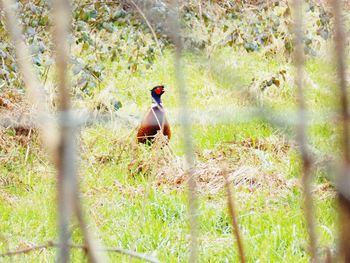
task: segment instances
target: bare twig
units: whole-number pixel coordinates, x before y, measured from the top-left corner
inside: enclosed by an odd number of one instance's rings
[[[173,8],[169,21],[169,26],[172,38],[175,45],[175,71],[177,82],[177,86],[179,94],[180,114],[180,118],[182,126],[187,167],[186,168],[186,173],[188,177],[189,204],[190,218],[190,253],[189,262],[198,262],[198,208],[196,192],[196,182],[193,175],[194,164],[192,140],[191,132],[190,115],[188,108],[188,98],[182,63],[182,50],[183,46],[182,39],[180,34],[179,9],[177,5],[177,1],[173,1],[169,8]]]
[[[134,0],[129,0],[139,13],[145,21],[147,25],[151,31],[151,32],[156,43],[157,47],[158,50],[160,55],[163,55],[162,52],[159,42],[159,41],[155,32],[150,22],[145,14],[141,9],[136,3]]]
[[[60,244],[53,241],[49,241],[45,244],[32,246],[27,248],[14,251],[7,252],[2,254],[0,254],[0,258],[3,257],[9,257],[24,254],[26,254],[36,250],[51,248],[60,248],[61,246]],[[110,247],[112,248],[100,248],[99,251],[112,252],[118,253],[135,258],[136,258],[149,262],[156,263],[160,262],[158,260],[148,256],[147,255],[124,249]],[[70,243],[68,244],[70,248],[82,249],[86,250],[89,248],[85,245],[71,244]]]
[[[18,255],[25,254],[29,253],[35,250],[38,250],[47,248],[52,246],[52,242],[50,241],[46,244],[31,246],[27,248],[21,249],[0,254],[0,257],[9,257]]]
[[[345,57],[346,59],[345,46],[345,36],[343,26],[342,12],[341,11],[342,1],[336,0],[332,0],[331,2],[334,14],[334,26],[335,34],[334,38],[335,44],[335,52],[337,68],[337,73],[339,78],[341,117],[342,140],[341,144],[343,148],[343,156],[341,173],[338,177],[338,189],[344,189],[347,194],[349,191],[348,187],[350,178],[350,151],[349,128],[349,117],[347,92]],[[338,191],[340,206],[339,205],[340,220],[339,233],[340,237],[339,250],[339,262],[350,262],[350,203],[342,191]]]
[[[297,138],[299,149],[301,155],[303,168],[302,169],[302,180],[304,203],[304,210],[307,226],[309,236],[311,260],[313,262],[317,262],[317,236],[315,228],[314,207],[311,190],[312,176],[311,165],[312,167],[312,162],[307,145],[306,126],[307,128],[306,110],[304,94],[304,60],[303,35],[303,31],[302,0],[295,0],[293,1],[295,17],[294,18],[294,25],[295,43],[294,62],[296,69],[295,83],[297,87],[298,116],[299,122],[297,126]]]
[[[240,233],[239,228],[235,205],[235,202],[233,194],[231,190],[230,183],[228,179],[228,173],[226,169],[225,168],[224,173],[225,185],[227,193],[227,203],[229,214],[231,219],[231,223],[234,235],[236,239],[239,255],[241,263],[245,263],[246,262],[244,250],[243,241]]]
[[[28,163],[27,162],[29,156],[31,143],[30,140],[32,132],[32,128],[30,128],[29,131],[27,138],[28,143],[27,146],[26,152],[25,154],[24,163]]]

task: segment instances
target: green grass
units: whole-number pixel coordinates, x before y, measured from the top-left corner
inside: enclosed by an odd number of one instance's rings
[[[189,255],[189,234],[187,196],[185,188],[170,184],[156,185],[156,172],[135,173],[128,165],[134,160],[153,161],[149,157],[151,149],[134,150],[130,147],[120,156],[124,138],[130,131],[126,128],[117,128],[112,125],[96,125],[82,130],[81,156],[79,173],[86,216],[90,228],[105,246],[129,249],[142,253],[150,253],[163,262],[186,262]],[[232,168],[247,166],[257,169],[261,185],[240,184],[234,186],[240,224],[248,262],[308,262],[310,258],[307,250],[307,233],[302,210],[302,190],[296,181],[300,173],[300,161],[291,135],[294,127],[277,127],[258,119],[252,120],[248,119],[239,123],[194,124],[192,128],[196,158],[202,164],[223,155],[225,164]],[[225,48],[208,59],[200,56],[186,55],[184,62],[191,109],[199,111],[217,107],[241,110],[252,104],[260,103],[277,111],[295,108],[295,98],[290,64],[278,57],[268,58],[258,53],[242,53]],[[55,172],[47,157],[35,142],[32,146],[30,159],[24,164],[25,146],[13,146],[6,162],[0,165],[0,212],[0,251],[12,250],[57,239]],[[109,86],[119,91],[114,96],[123,102],[122,113],[142,116],[150,104],[149,89],[159,83],[164,83],[170,89],[164,96],[164,103],[172,117],[176,117],[178,106],[176,86],[171,52],[166,52],[165,56],[146,72],[132,74],[120,70],[124,65],[107,64],[108,77],[96,92],[94,99],[98,100],[99,93]],[[238,258],[236,245],[229,222],[224,188],[213,193],[204,191],[199,192],[199,262],[236,262]],[[319,247],[321,255],[325,246],[333,247],[336,239],[336,207],[332,189],[315,191],[317,231],[319,235]],[[335,85],[332,79],[326,78],[327,62],[321,59],[314,59],[307,63],[307,73],[315,85],[307,91],[308,108],[326,110],[332,108],[334,103],[330,90]],[[311,147],[319,161],[335,151],[337,144],[336,129],[327,123],[312,125],[309,130]],[[15,257],[14,262],[53,262],[56,254],[53,248]],[[173,122],[172,128],[174,136],[169,144],[178,157],[183,158],[182,131],[177,122]],[[273,85],[262,91],[258,86],[282,69],[287,69],[287,79],[278,87]],[[328,183],[328,167],[319,165],[315,172],[317,187]],[[74,242],[81,243],[82,237],[75,220],[72,224]],[[128,257],[110,253],[110,262],[128,262]],[[72,255],[73,262],[82,262],[85,258],[83,252],[75,250]],[[270,187],[269,180],[264,178],[282,178],[283,186],[274,185]],[[75,105],[91,107],[91,101],[77,101]],[[260,101],[255,101],[245,95],[250,90]],[[9,260],[0,258],[0,262]]]

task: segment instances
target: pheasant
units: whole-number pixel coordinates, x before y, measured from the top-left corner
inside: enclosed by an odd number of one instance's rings
[[[152,142],[158,131],[162,131],[163,135],[167,136],[168,140],[170,139],[171,135],[170,126],[167,120],[161,99],[162,94],[165,92],[164,86],[155,86],[151,91],[152,100],[152,104],[150,109],[142,121],[137,133],[137,142],[142,143]]]

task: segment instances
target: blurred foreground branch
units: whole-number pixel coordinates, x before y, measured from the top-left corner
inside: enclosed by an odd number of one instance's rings
[[[74,127],[71,126],[72,121],[69,110],[70,106],[69,83],[67,73],[67,63],[68,49],[66,41],[68,36],[68,27],[70,19],[69,14],[69,2],[57,0],[53,2],[53,10],[55,25],[53,34],[56,59],[56,63],[58,91],[58,109],[60,113],[59,134],[59,144],[57,150],[57,159],[56,163],[58,174],[57,186],[58,198],[58,217],[59,247],[58,262],[66,263],[70,261],[70,248],[69,244],[70,236],[69,224],[72,214],[74,198],[73,194],[77,185],[76,180],[75,148],[74,146],[75,142]]]
[[[77,177],[75,140],[76,140],[74,120],[71,114],[70,107],[70,84],[68,74],[68,60],[69,56],[68,49],[69,30],[71,22],[71,8],[69,0],[55,0],[53,3],[53,13],[55,21],[54,34],[53,33],[56,55],[56,63],[58,83],[58,109],[60,113],[59,117],[62,120],[59,122],[60,138],[57,157],[58,183],[57,187],[58,191],[59,227],[60,248],[59,257],[59,262],[69,262],[69,250],[71,246],[69,245],[70,235],[69,224],[73,211],[76,215],[85,240],[86,251],[90,262],[106,262],[106,260],[101,261],[101,255],[98,255],[96,248],[86,225],[83,215],[81,204]]]
[[[302,5],[303,1],[299,0],[293,0],[294,10],[294,36],[295,40],[294,63],[296,68],[295,83],[297,87],[298,120],[297,131],[297,140],[300,153],[302,160],[302,184],[304,204],[304,210],[307,226],[309,236],[311,259],[312,262],[318,262],[317,257],[317,236],[315,228],[314,209],[311,186],[312,182],[312,162],[307,144],[307,134],[306,129],[307,125],[306,110],[304,92],[304,59],[305,61],[303,42],[304,37],[303,34],[303,24]]]
[[[60,248],[61,246],[60,244],[53,241],[49,241],[45,244],[32,246],[27,248],[14,251],[7,252],[2,254],[0,254],[0,258],[3,257],[9,257],[18,255],[22,254],[26,254],[36,250],[51,248]],[[159,263],[159,261],[155,259],[143,254],[137,253],[133,251],[117,248],[100,248],[99,250],[107,252],[113,252],[118,253],[143,260],[149,262],[155,263]],[[87,250],[89,249],[89,247],[85,245],[71,244],[69,242],[68,247],[73,248]]]
[[[339,80],[340,100],[340,110],[341,122],[340,122],[342,133],[342,139],[341,143],[343,150],[341,174],[337,177],[337,186],[339,194],[340,209],[339,214],[340,223],[339,228],[340,241],[339,248],[339,262],[350,262],[350,201],[349,197],[350,171],[350,151],[349,128],[348,93],[347,88],[346,73],[345,58],[346,60],[345,45],[345,35],[343,27],[342,6],[342,1],[336,0],[332,0],[331,2],[334,14],[334,29],[335,33],[334,37],[335,45],[335,51],[337,70]]]
[[[194,163],[194,153],[191,133],[190,112],[188,109],[188,96],[183,69],[182,58],[182,50],[183,46],[180,27],[179,8],[177,1],[173,1],[171,5],[169,6],[172,12],[169,21],[169,33],[175,45],[175,59],[174,61],[178,92],[179,92],[180,116],[180,121],[182,126],[187,168],[186,171],[188,178],[189,203],[190,217],[189,221],[190,225],[190,253],[189,262],[193,263],[198,261],[198,206],[196,192],[196,182],[193,175]]]

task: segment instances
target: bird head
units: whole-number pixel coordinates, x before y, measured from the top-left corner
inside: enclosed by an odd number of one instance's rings
[[[151,91],[151,95],[154,100],[160,105],[161,105],[161,97],[162,95],[165,91],[165,89],[163,85],[159,85],[161,86],[155,86]]]
[[[152,97],[153,95],[158,96],[160,97],[165,91],[165,89],[163,85],[159,86],[155,86],[151,91]]]

